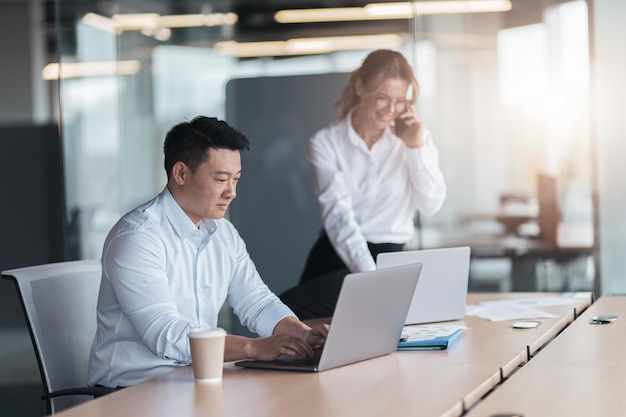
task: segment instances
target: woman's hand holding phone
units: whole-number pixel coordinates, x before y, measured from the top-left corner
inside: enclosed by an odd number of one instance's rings
[[[395,127],[395,134],[398,136],[402,135],[406,130],[406,129],[410,128],[410,125],[400,117],[399,117],[394,120]]]
[[[394,123],[395,127],[394,133],[404,142],[407,147],[412,148],[417,148],[423,146],[423,123],[419,118],[413,107],[410,107],[406,112],[402,113],[396,118]]]

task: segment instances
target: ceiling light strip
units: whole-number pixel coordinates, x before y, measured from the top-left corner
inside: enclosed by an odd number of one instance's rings
[[[51,63],[45,66],[42,71],[42,78],[47,81],[62,79],[87,77],[104,76],[133,75],[140,71],[141,65],[140,61],[136,60],[125,60],[123,61],[80,62],[62,63]]]
[[[134,14],[118,14],[114,15],[110,18],[93,13],[88,13],[83,18],[83,23],[92,27],[105,31],[118,34],[127,31],[137,30],[140,31],[167,28],[228,26],[235,25],[238,20],[238,15],[234,13],[220,13],[200,14],[178,15],[168,15],[162,16],[156,13]]]
[[[368,4],[362,7],[279,10],[274,17],[278,23],[300,23],[377,20],[408,19],[416,15],[465,13],[501,12],[511,10],[512,6],[510,0],[454,0],[452,1],[430,1],[410,2],[376,3]]]
[[[377,35],[330,37],[304,38],[296,38],[285,41],[253,42],[237,42],[233,41],[217,42],[212,48],[218,52],[240,58],[246,58],[270,56],[281,56],[302,55],[321,54],[344,50],[352,50],[378,48],[396,48],[402,45],[402,38],[396,34],[383,34]]]

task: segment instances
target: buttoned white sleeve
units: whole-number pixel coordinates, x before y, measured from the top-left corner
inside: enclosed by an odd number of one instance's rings
[[[167,276],[166,253],[161,243],[151,235],[138,231],[131,233],[125,233],[115,236],[107,247],[107,253],[103,253],[103,277],[110,282],[114,293],[124,314],[143,343],[157,357],[188,363],[191,361],[187,337],[191,322],[181,317],[170,287],[170,282]]]
[[[284,318],[295,315],[267,286],[262,280],[247,250],[244,242],[230,222],[223,221],[223,234],[230,234],[229,241],[234,242],[236,248],[231,252],[235,254],[232,264],[233,269],[228,287],[227,301],[243,325],[263,337],[272,336],[275,325]]]
[[[447,189],[442,171],[439,164],[439,153],[432,138],[430,131],[427,128],[424,135],[424,144],[418,148],[411,148],[405,147],[409,176],[413,191],[411,194],[411,205],[421,213],[427,216],[433,215],[439,211],[445,201],[447,194]]]

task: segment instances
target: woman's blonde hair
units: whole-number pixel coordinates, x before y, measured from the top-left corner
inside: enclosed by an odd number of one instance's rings
[[[412,69],[406,59],[401,53],[387,49],[380,49],[372,52],[366,57],[361,66],[350,74],[348,82],[339,99],[335,102],[334,107],[340,118],[342,118],[347,115],[351,108],[358,104],[360,98],[356,92],[356,83],[360,79],[367,94],[372,94],[377,92],[381,86],[384,80],[391,78],[398,78],[407,81],[412,87],[412,91],[410,101],[412,105],[417,101],[419,86]]]

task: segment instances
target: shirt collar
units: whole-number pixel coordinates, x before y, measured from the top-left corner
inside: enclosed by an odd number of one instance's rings
[[[351,120],[354,110],[355,112],[356,107],[353,107],[348,113],[344,119],[344,126],[346,130],[346,137],[348,137],[351,144],[354,146],[360,147],[365,150],[370,151],[362,138],[358,134],[354,129]],[[391,131],[389,126],[383,132],[380,138],[375,142],[377,143],[388,139],[391,135]]]
[[[199,229],[195,225],[176,201],[169,190],[166,186],[159,196],[159,201],[163,209],[165,214],[176,233],[182,238],[186,238]],[[217,229],[219,224],[217,219],[202,218],[200,229],[210,234],[214,233]]]
[[[353,127],[351,121],[352,116],[355,109],[353,106],[346,116],[344,120],[344,126],[346,130],[347,137],[348,137],[351,144],[358,147],[363,146],[364,142],[356,132]]]

